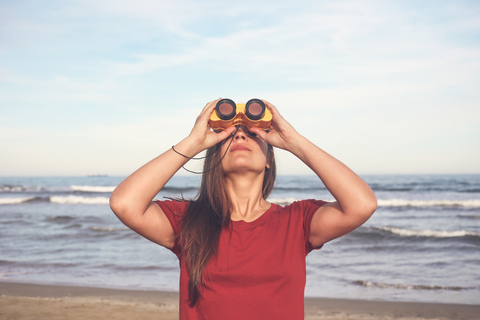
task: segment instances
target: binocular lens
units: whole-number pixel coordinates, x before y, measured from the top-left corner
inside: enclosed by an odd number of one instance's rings
[[[222,103],[218,108],[221,114],[227,115],[233,112],[233,106],[227,103]]]
[[[236,106],[234,102],[232,100],[228,99],[222,99],[217,103],[216,108],[216,112],[218,117],[223,120],[230,120],[234,118],[236,114]]]
[[[252,99],[247,102],[246,107],[246,114],[248,118],[255,121],[261,119],[265,113],[265,105],[262,100],[256,99]]]
[[[260,115],[263,111],[262,107],[261,105],[257,103],[254,103],[249,106],[249,112],[253,115]]]

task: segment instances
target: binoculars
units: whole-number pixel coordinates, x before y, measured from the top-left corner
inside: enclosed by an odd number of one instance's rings
[[[217,132],[222,131],[230,126],[244,125],[249,129],[253,127],[258,127],[266,131],[268,130],[272,120],[272,114],[266,107],[263,101],[259,99],[251,99],[245,104],[237,104],[233,101],[229,99],[223,99],[218,101],[215,109],[210,117],[210,125],[213,130]]]

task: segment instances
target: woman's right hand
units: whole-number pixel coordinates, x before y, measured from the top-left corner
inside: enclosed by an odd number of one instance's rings
[[[184,157],[180,156],[171,149],[169,149],[137,170],[123,181],[112,193],[110,200],[111,209],[123,223],[146,238],[168,248],[172,248],[175,240],[173,228],[161,208],[152,200],[177,171],[189,160]],[[214,132],[210,130],[209,119],[219,99],[207,104],[197,118],[194,126],[189,136],[175,145],[175,150],[184,155],[191,157],[227,138],[236,127],[229,128],[219,133]]]
[[[199,150],[195,152],[198,153],[215,145],[223,140],[227,138],[232,134],[235,129],[234,125],[218,133],[210,130],[209,120],[211,115],[215,109],[217,102],[222,99],[220,98],[206,104],[200,115],[196,118],[195,124],[191,132],[187,138],[193,140],[198,148]]]

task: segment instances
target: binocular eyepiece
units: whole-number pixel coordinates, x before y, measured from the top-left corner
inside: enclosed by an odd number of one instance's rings
[[[230,99],[223,99],[217,102],[216,107],[210,118],[210,125],[214,131],[221,131],[231,126],[244,125],[249,129],[253,127],[259,127],[264,130],[267,130],[272,120],[272,116],[270,112],[266,107],[263,101],[259,99],[251,99],[245,104],[237,104]]]
[[[215,111],[219,118],[225,121],[232,120],[236,116],[237,112],[237,106],[232,100],[228,99],[222,99],[217,103]],[[264,102],[258,99],[251,99],[246,103],[245,108],[245,114],[247,118],[251,120],[256,121],[261,119],[265,113],[266,108]]]

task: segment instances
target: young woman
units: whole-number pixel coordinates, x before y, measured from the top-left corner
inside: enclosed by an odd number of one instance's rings
[[[306,277],[305,257],[312,250],[359,227],[373,214],[377,206],[376,197],[368,185],[346,166],[302,136],[283,118],[272,104],[263,101],[274,117],[268,132],[257,128],[231,127],[219,133],[210,130],[209,119],[219,99],[205,105],[188,137],[139,169],[119,185],[112,194],[110,201],[111,208],[123,223],[146,238],[173,251],[180,260],[180,319],[304,319],[304,292]],[[269,203],[267,199],[275,181],[275,163],[273,147],[281,148],[292,153],[305,163],[322,181],[336,200],[330,203],[314,200],[303,200],[284,207]],[[156,201],[152,200],[168,181],[190,158],[208,148],[199,196],[193,201]]]

